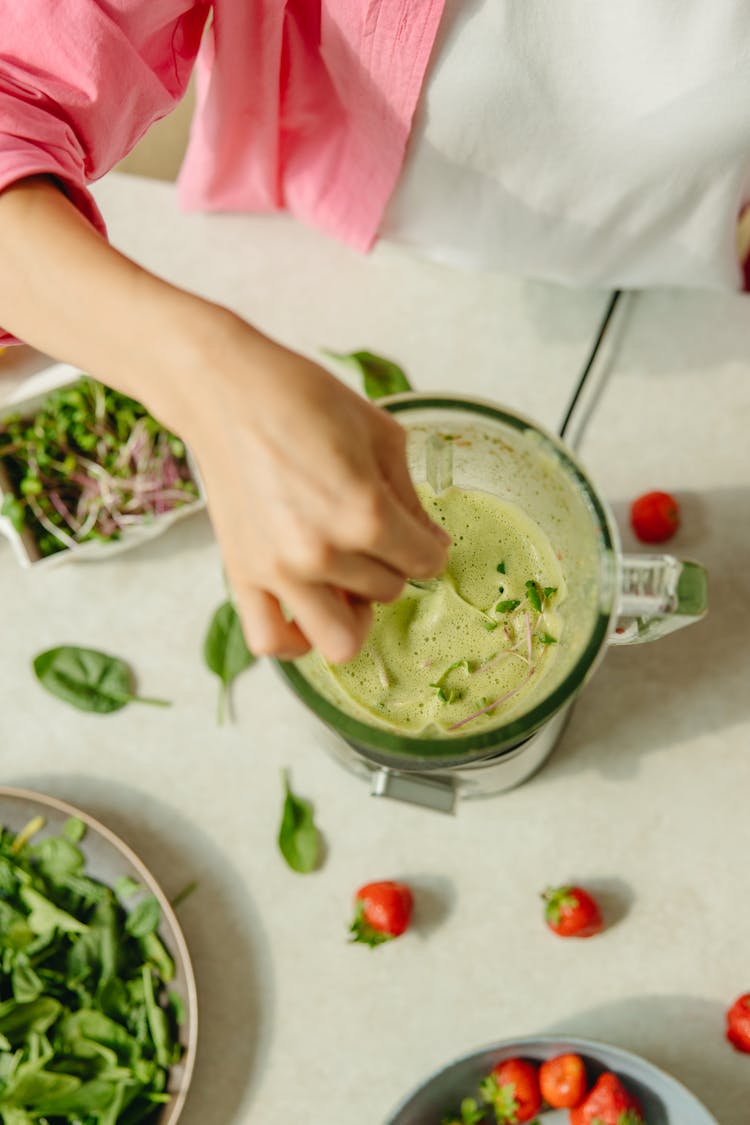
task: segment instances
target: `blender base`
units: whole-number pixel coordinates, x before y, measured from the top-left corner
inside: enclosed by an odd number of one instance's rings
[[[495,758],[489,758],[460,767],[425,772],[390,769],[370,762],[346,741],[332,734],[325,744],[326,751],[352,773],[370,782],[372,796],[388,798],[446,813],[454,812],[458,800],[494,796],[520,785],[540,769],[552,752],[566,725],[572,711],[572,704],[568,704],[530,738]]]

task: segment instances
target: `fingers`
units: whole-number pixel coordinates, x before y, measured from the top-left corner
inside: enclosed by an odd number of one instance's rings
[[[284,601],[289,607],[299,628],[325,659],[334,664],[343,663],[355,657],[361,648],[372,622],[372,610],[368,603],[363,602],[329,586],[299,583],[289,585],[284,595]]]
[[[333,586],[364,600],[385,603],[395,601],[403,591],[404,577],[380,561],[367,555],[343,552],[320,542],[315,551],[301,551],[288,568],[294,580]]]
[[[236,593],[239,611],[247,644],[252,653],[257,656],[273,656],[280,659],[293,660],[305,654],[310,648],[310,644],[294,621],[287,621],[277,599],[265,591],[249,587],[240,588]]]
[[[430,578],[439,574],[445,568],[450,537],[431,522],[419,505],[420,513],[407,509],[396,494],[389,479],[370,482],[362,491],[358,500],[350,502],[335,531],[339,545],[346,550],[365,554],[376,559],[404,577]]]
[[[388,428],[379,450],[379,467],[386,487],[385,534],[380,537],[378,555],[408,576],[428,578],[437,575],[445,568],[448,548],[452,541],[450,535],[430,518],[422,505],[409,472],[406,453],[406,433],[400,425],[388,419]]]
[[[363,644],[372,621],[372,611],[368,603],[348,596],[343,592],[324,585],[296,583],[290,585],[284,599],[294,617],[291,622],[286,619],[277,598],[265,591],[247,587],[237,594],[238,606],[248,647],[257,656],[269,656],[285,660],[293,660],[305,654],[314,645],[330,663],[342,663],[355,657]]]

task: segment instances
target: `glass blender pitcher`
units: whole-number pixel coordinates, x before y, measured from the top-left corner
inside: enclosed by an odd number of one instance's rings
[[[562,730],[573,701],[611,644],[640,643],[699,620],[707,608],[707,575],[701,566],[666,555],[622,555],[612,513],[571,452],[560,440],[525,417],[493,403],[459,396],[409,393],[380,401],[407,428],[409,469],[416,484],[426,479],[437,493],[450,486],[488,492],[523,509],[546,534],[561,564],[568,593],[559,611],[564,621],[563,639],[550,672],[523,698],[523,708],[498,717],[498,723],[474,732],[429,731],[416,737],[355,716],[320,673],[321,658],[279,664],[282,673],[299,698],[324,722],[334,736],[328,747],[345,765],[370,779],[372,793],[451,812],[458,796],[488,795],[513,787],[534,773],[549,755]]]

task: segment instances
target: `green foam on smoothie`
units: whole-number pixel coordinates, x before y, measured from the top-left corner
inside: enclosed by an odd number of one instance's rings
[[[560,564],[544,531],[517,505],[486,492],[450,487],[437,496],[427,483],[418,485],[419,496],[430,517],[448,530],[453,540],[446,571],[436,581],[407,585],[399,601],[375,607],[373,626],[361,654],[347,664],[332,666],[314,653],[300,660],[300,667],[322,694],[357,719],[413,736],[466,735],[497,724],[524,710],[524,699],[548,674],[563,642],[560,608],[565,599],[565,584]]]

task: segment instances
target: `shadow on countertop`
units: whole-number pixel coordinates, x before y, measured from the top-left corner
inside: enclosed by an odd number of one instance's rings
[[[748,1125],[748,1059],[732,1049],[724,1039],[724,1011],[718,1003],[694,996],[676,995],[653,996],[643,995],[601,1005],[539,1030],[546,1034],[557,1034],[595,1039],[634,1052],[673,1075],[703,1102],[721,1125]]]
[[[733,488],[678,495],[683,515],[683,528],[664,550],[679,557],[695,559],[705,565],[709,574],[709,612],[703,621],[652,643],[611,651],[578,701],[560,744],[532,785],[591,768],[612,778],[635,775],[642,755],[672,747],[686,746],[699,735],[719,732],[750,720],[750,648],[746,642],[750,631],[750,489]],[[623,534],[624,551],[648,550],[635,542],[627,527],[627,504],[615,502],[612,506]]]
[[[199,1033],[196,1066],[190,1091],[180,1125],[202,1125],[239,1120],[240,1111],[250,1105],[255,1087],[263,1071],[273,1020],[273,984],[267,939],[256,907],[250,899],[242,875],[198,826],[166,803],[140,790],[83,776],[53,775],[14,779],[13,783],[62,798],[90,813],[123,838],[143,860],[170,898],[195,878],[199,887],[177,910],[191,956],[197,982]]]

